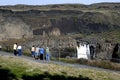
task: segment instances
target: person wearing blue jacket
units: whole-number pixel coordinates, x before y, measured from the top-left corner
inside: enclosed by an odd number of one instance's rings
[[[43,60],[44,52],[44,48],[40,48],[40,60]]]

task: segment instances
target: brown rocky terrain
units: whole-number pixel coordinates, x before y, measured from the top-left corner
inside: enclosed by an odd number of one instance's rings
[[[106,59],[111,58],[113,53],[117,54],[120,53],[119,46],[115,48],[116,45],[120,43],[120,16],[120,3],[99,3],[97,4],[86,5],[78,4],[70,4],[50,5],[46,5],[42,6],[36,5],[25,5],[5,6],[0,6],[0,39],[1,41],[13,39],[24,39],[33,38],[32,40],[26,41],[28,45],[25,46],[30,47],[34,44],[41,46],[46,46],[46,44],[41,44],[43,40],[39,37],[42,35],[49,38],[47,42],[50,42],[49,46],[50,44],[54,47],[58,47],[61,40],[61,44],[65,47],[67,47],[67,45],[71,46],[75,48],[77,43],[73,43],[79,39],[80,40],[87,41],[90,43],[95,45],[95,50],[97,50],[96,46],[98,46],[95,44],[99,43],[101,47],[101,49],[99,49],[97,53],[98,57]],[[67,38],[60,39],[59,40],[60,36],[65,37]],[[52,36],[56,36],[57,38],[58,39],[49,37]],[[71,41],[68,40],[71,38]],[[54,42],[54,46],[52,45]],[[44,38],[43,38],[43,39],[47,40]]]

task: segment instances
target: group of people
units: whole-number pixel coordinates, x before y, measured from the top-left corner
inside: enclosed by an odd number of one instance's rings
[[[48,47],[44,48],[46,49],[42,48],[36,47],[33,45],[31,49],[31,54],[35,59],[36,60],[40,58],[40,60],[44,60],[45,58],[46,61],[50,61],[50,52]]]
[[[22,55],[22,46],[21,45],[17,45],[17,44],[16,42],[13,46],[14,54],[16,57],[17,55],[20,56]]]
[[[46,61],[50,61],[50,52],[48,47],[44,48],[46,49],[42,48],[36,47],[33,45],[31,49],[31,53],[32,57],[34,57],[36,61],[37,59],[44,60],[45,58]],[[22,55],[22,46],[21,45],[17,45],[17,44],[16,42],[13,46],[14,54],[16,57],[17,55],[20,56]]]

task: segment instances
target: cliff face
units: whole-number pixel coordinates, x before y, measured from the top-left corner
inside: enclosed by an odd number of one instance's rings
[[[14,25],[15,27],[16,23],[19,27],[18,23],[19,24],[22,26],[25,25],[27,29],[28,28],[30,27],[33,33],[33,35],[42,35],[44,30],[48,35],[51,31],[53,31],[54,28],[58,28],[61,33],[61,34],[76,33],[96,33],[120,29],[120,23],[119,21],[120,17],[120,13],[116,13],[108,12],[105,14],[98,12],[90,12],[72,11],[66,11],[68,10],[63,11],[59,10],[61,11],[33,11],[19,12],[15,12],[9,13],[11,12],[4,13],[6,12],[1,12],[2,15],[0,16],[3,17],[3,15],[6,20],[3,20],[3,22],[1,22],[2,25],[4,21],[4,24],[4,25],[9,26],[7,23],[9,23],[9,22]],[[106,15],[109,13],[111,15]],[[10,22],[10,17],[12,21]]]
[[[70,34],[80,33],[84,34],[89,33],[87,34],[94,33],[98,33],[105,32],[109,31],[120,30],[120,14],[119,10],[120,4],[118,3],[100,3],[102,4],[83,5],[77,5],[79,4],[73,5],[68,4],[64,5],[55,5],[37,6],[18,5],[14,6],[1,6],[0,9],[0,23],[1,33],[0,35],[4,37],[2,38],[21,38],[26,36],[27,37],[31,37],[34,35],[43,35],[43,33],[49,35],[60,35],[65,34],[63,35]],[[54,30],[58,29],[57,30],[57,31]],[[11,33],[11,34],[8,33],[12,32]],[[17,33],[17,34],[14,33],[18,32]],[[14,29],[16,30],[11,30]]]
[[[103,59],[120,58],[120,44],[119,46],[120,38],[120,3],[99,3],[101,4],[84,5],[74,4],[56,5],[36,6],[21,5],[9,6],[0,6],[0,41],[2,41],[12,39],[32,38],[33,37],[32,41],[25,41],[28,43],[22,43],[24,47],[29,48],[33,45],[45,47],[47,46],[54,49],[55,48],[59,48],[61,44],[62,49],[63,48],[68,48],[73,47],[74,49],[77,45],[76,46],[77,39],[90,42],[90,44],[93,44],[96,59]],[[48,36],[46,39],[45,35],[55,35],[53,36]],[[66,34],[65,38],[61,39],[61,37],[64,37]],[[43,35],[43,37],[39,36],[39,35]],[[116,46],[117,42],[118,40],[118,46],[117,44]],[[108,42],[110,43],[106,43],[106,41]],[[58,36],[55,38],[53,37]],[[59,36],[62,35],[64,35],[63,36]],[[37,34],[38,36],[36,37]],[[98,43],[100,44],[95,44]]]
[[[0,16],[0,40],[15,39],[28,38],[32,38],[33,37],[33,33],[31,29],[29,28],[31,27],[26,24],[20,19],[16,17],[10,17],[12,16],[6,17]]]

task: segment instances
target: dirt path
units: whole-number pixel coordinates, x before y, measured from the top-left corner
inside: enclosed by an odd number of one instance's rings
[[[64,66],[68,66],[78,68],[87,68],[92,69],[99,70],[102,71],[100,70],[110,72],[115,72],[120,73],[120,71],[118,71],[106,69],[95,67],[85,65],[77,64],[72,64],[63,62],[53,61],[48,62],[39,60],[35,60],[34,58],[22,55],[23,56],[17,56],[15,57],[23,58],[37,62],[47,64],[45,63],[50,64],[55,64]],[[13,53],[6,52],[0,51],[0,55],[2,56],[3,55],[14,56]]]

